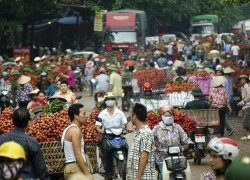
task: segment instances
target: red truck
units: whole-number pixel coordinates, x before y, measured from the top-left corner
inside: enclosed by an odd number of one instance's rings
[[[124,53],[124,57],[128,56],[131,52],[136,52],[138,48],[144,47],[145,45],[145,39],[147,32],[147,17],[145,11],[136,10],[128,9],[122,9],[124,10],[111,11],[105,14],[103,18],[104,18],[103,23],[104,21],[103,28],[103,46],[104,52],[108,52],[119,51],[121,48],[123,55]]]

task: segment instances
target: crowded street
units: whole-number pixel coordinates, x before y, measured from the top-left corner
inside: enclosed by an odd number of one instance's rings
[[[123,1],[119,0],[100,1],[86,0],[46,0],[40,1],[28,0],[0,1],[0,156],[0,180],[184,180],[250,180],[250,174],[250,1],[232,0],[153,0],[138,1],[130,0]]]
[[[234,127],[235,132],[230,138],[234,139],[238,144],[240,148],[240,155],[238,156],[249,156],[249,142],[245,141],[241,141],[240,139],[244,134],[242,131],[242,126],[241,128],[242,120],[240,117],[229,117],[228,120],[230,124]],[[191,166],[192,174],[192,179],[195,180],[199,180],[201,172],[204,172],[209,171],[210,167],[209,166],[209,156],[207,156],[204,160],[203,158],[201,165],[198,165],[194,164],[193,160],[189,160]],[[79,102],[84,104],[88,112],[91,112],[93,108],[94,103],[93,98],[88,96],[88,92],[84,91],[86,92],[83,92],[83,98],[84,100],[81,99]],[[133,139],[133,135],[131,134],[127,134],[126,137],[128,141],[128,144],[131,144]],[[104,178],[98,174],[94,174],[95,179],[98,180],[103,180]],[[130,115],[130,112],[125,112],[125,115],[128,116]],[[101,162],[99,158],[98,161],[99,164]],[[76,93],[80,95],[81,94],[82,96],[82,93]]]

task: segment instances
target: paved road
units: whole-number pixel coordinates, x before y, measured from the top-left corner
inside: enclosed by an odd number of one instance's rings
[[[240,149],[240,156],[250,156],[250,152],[249,149],[250,145],[250,141],[244,141],[240,140],[240,137],[244,136],[244,131],[242,131],[242,122],[241,118],[237,117],[229,117],[228,120],[232,127],[234,128],[235,132],[231,137],[233,139],[237,141],[239,145]],[[202,160],[202,164],[200,165],[195,165],[193,162],[193,160],[189,160],[190,166],[191,166],[192,180],[198,180],[200,179],[200,175],[202,172],[206,172],[209,171],[209,156],[206,157],[206,158]],[[79,92],[75,93],[78,95],[82,95],[83,97],[80,101],[80,103],[84,104],[85,107],[89,113],[94,110],[93,109],[94,101],[93,97],[89,97],[88,94],[88,92],[78,93]],[[129,145],[131,145],[133,139],[133,135],[132,134],[128,134],[127,137],[126,135]],[[104,178],[97,174],[94,175],[94,176],[96,180],[103,180]],[[126,112],[125,115],[128,116],[129,116],[129,112]],[[100,160],[98,160],[99,162],[100,164]]]

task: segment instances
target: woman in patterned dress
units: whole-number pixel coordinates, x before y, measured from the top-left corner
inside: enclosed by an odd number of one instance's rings
[[[155,157],[157,168],[159,172],[158,180],[162,180],[163,162],[164,159],[168,157],[167,150],[168,152],[168,146],[171,145],[178,145],[183,147],[182,150],[185,151],[191,148],[194,148],[194,145],[192,141],[188,138],[186,133],[180,125],[176,123],[174,123],[174,116],[173,118],[174,109],[172,106],[168,105],[162,105],[164,106],[160,107],[159,112],[162,116],[162,120],[159,124],[154,127],[152,131],[154,135],[156,148]],[[187,169],[191,170],[189,168],[189,167]],[[184,146],[187,145],[189,146]]]

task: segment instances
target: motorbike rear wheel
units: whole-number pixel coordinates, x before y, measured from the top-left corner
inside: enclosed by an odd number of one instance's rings
[[[118,158],[117,163],[118,175],[117,179],[120,180],[126,180],[126,171],[127,167],[125,166],[127,166],[125,160],[119,160]]]
[[[197,149],[195,153],[194,163],[197,165],[200,165],[201,164],[201,160],[203,155],[203,150],[199,149]]]
[[[122,107],[123,111],[127,111],[125,112],[129,111],[130,107],[130,103],[127,97],[123,97],[122,100]]]

